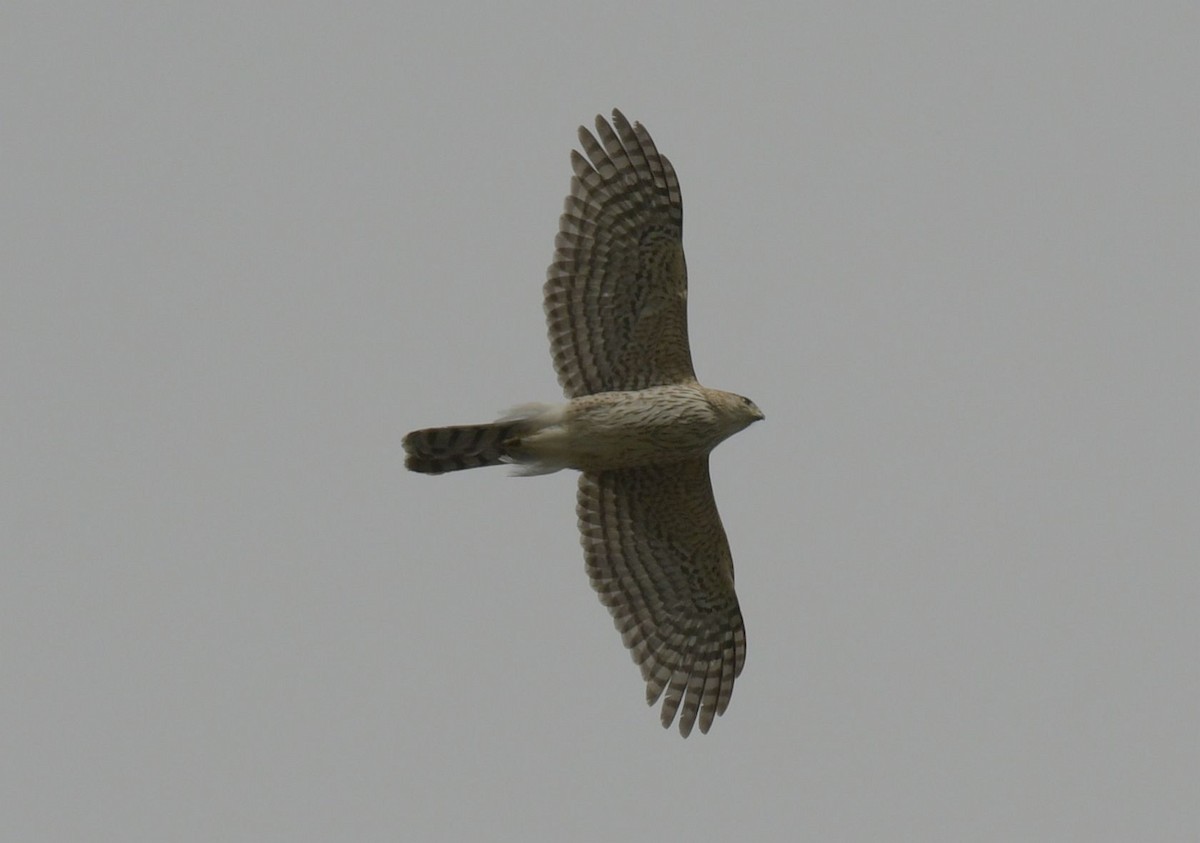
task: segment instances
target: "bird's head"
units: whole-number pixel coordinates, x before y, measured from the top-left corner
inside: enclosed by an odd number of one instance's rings
[[[720,417],[726,430],[725,436],[731,435],[747,427],[757,421],[762,420],[766,417],[753,401],[746,397],[731,393],[712,390],[710,394],[710,401]]]

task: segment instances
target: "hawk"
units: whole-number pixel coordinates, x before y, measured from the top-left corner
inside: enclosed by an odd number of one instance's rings
[[[578,137],[584,153],[571,152],[573,174],[543,292],[552,357],[567,403],[522,405],[491,424],[420,429],[403,438],[408,470],[430,474],[508,463],[524,474],[542,474],[568,468],[580,471],[577,514],[588,575],[646,681],[646,700],[652,707],[662,697],[661,723],[668,728],[678,715],[679,732],[687,738],[698,719],[701,732],[708,732],[715,716],[724,713],[745,658],[745,630],[735,591],[732,557],[712,492],[707,456],[718,443],[764,417],[748,398],[701,386],[693,371],[686,324],[687,279],[682,241],[682,202],[675,168],[658,151],[645,128],[613,110],[611,124],[598,115],[595,134],[580,126]]]

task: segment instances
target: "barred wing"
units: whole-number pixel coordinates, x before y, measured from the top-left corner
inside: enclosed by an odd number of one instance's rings
[[[736,676],[741,672],[745,655],[745,630],[735,592],[731,553],[713,498],[707,459],[581,475],[577,510],[589,577],[647,683],[647,702],[653,706],[665,692],[660,721],[668,728],[678,712],[680,733],[686,738],[698,718],[701,732],[708,732],[714,717],[726,711]]]
[[[686,324],[687,277],[682,242],[682,205],[678,181],[672,165],[657,150],[647,131],[614,109],[612,125],[597,116],[595,137],[582,126],[578,136],[586,157],[572,151],[573,176],[561,219],[555,254],[543,292],[552,355],[560,384],[568,397],[694,381]]]

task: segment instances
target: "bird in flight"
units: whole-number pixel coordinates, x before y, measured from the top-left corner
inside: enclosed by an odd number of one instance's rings
[[[429,475],[507,463],[524,475],[579,470],[577,514],[588,575],[644,678],[650,706],[662,698],[661,723],[668,728],[678,715],[679,732],[686,738],[697,722],[706,734],[716,715],[724,714],[745,658],[745,630],[735,591],[732,557],[711,489],[708,455],[717,444],[764,417],[751,399],[701,386],[693,371],[686,322],[687,277],[682,242],[682,204],[677,174],[643,127],[613,110],[611,123],[597,116],[594,134],[581,126],[577,137],[584,152],[571,151],[573,174],[543,292],[552,358],[566,403],[521,405],[493,423],[423,429],[409,433],[403,440],[407,469]]]

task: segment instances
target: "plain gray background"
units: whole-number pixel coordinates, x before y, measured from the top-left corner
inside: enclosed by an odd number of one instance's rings
[[[0,836],[7,840],[970,840],[1193,840],[1200,834],[1198,365],[1200,176],[1195,3],[791,4],[58,3],[6,3],[0,34],[3,331]],[[513,403],[557,399],[539,301],[579,124],[616,106],[647,126],[682,178],[695,367],[705,383],[754,397],[768,418],[714,452],[714,485],[734,552],[750,650],[729,710],[708,735],[682,740],[644,706],[641,679],[586,580],[575,528],[573,475],[514,480],[503,469],[432,478],[405,473],[399,439],[412,427],[487,420]]]

